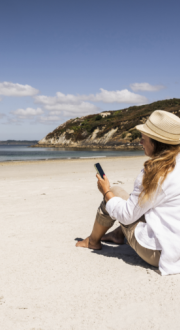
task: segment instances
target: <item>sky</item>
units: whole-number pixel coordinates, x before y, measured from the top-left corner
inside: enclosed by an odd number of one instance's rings
[[[180,98],[180,43],[179,39],[180,31],[180,1],[154,0],[149,1],[133,0],[65,0],[33,0],[29,1],[19,0],[8,0],[1,2],[0,19],[0,140],[40,140],[61,124],[69,119],[110,110],[119,110],[130,106],[151,103],[158,100],[173,98]]]

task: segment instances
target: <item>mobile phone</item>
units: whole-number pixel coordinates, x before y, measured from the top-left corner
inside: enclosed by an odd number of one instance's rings
[[[97,172],[101,177],[103,180],[103,175],[105,175],[105,174],[100,164],[98,163],[94,164],[94,165]]]

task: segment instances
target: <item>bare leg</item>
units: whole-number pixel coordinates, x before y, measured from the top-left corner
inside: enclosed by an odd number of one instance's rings
[[[102,237],[107,231],[110,227],[107,227],[103,226],[100,224],[95,220],[95,221],[91,235],[82,241],[80,241],[76,243],[76,247],[81,247],[88,248],[92,249],[99,250],[102,248],[101,242],[100,242]]]
[[[124,239],[125,237],[122,231],[122,229],[120,225],[118,228],[117,228],[113,231],[105,235],[101,238],[101,241],[107,242],[106,241],[112,242],[118,244],[124,244]]]
[[[94,226],[91,235],[82,241],[77,242],[76,245],[77,247],[81,247],[93,249],[97,249],[97,250],[102,248],[101,242],[99,241],[111,241],[117,244],[124,244],[124,235],[123,235],[121,227],[119,227],[112,232],[105,235],[105,234],[109,228],[113,225],[112,220],[106,210],[104,201],[102,201],[97,213],[96,219],[100,220],[99,221],[95,220]],[[119,196],[125,200],[127,200],[129,196],[127,192],[123,189],[119,187],[112,187],[111,190],[114,194],[115,196]]]

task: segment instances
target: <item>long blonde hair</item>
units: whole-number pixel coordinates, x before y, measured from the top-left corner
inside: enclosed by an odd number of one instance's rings
[[[175,167],[176,163],[176,157],[180,151],[180,145],[170,145],[159,142],[155,140],[151,139],[151,141],[154,145],[154,153],[152,158],[144,163],[144,174],[142,182],[142,190],[139,196],[139,203],[140,205],[147,201],[148,199],[152,199],[153,194],[157,190],[158,186],[158,184],[162,185],[168,174],[168,173],[172,172]]]

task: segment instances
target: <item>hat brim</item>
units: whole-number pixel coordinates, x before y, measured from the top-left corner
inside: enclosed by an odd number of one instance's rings
[[[148,125],[143,124],[141,125],[137,125],[136,128],[137,130],[151,138],[160,142],[167,144],[176,145],[180,144],[180,140],[176,140],[176,141],[169,138],[165,138],[151,130],[151,129],[146,126]]]

